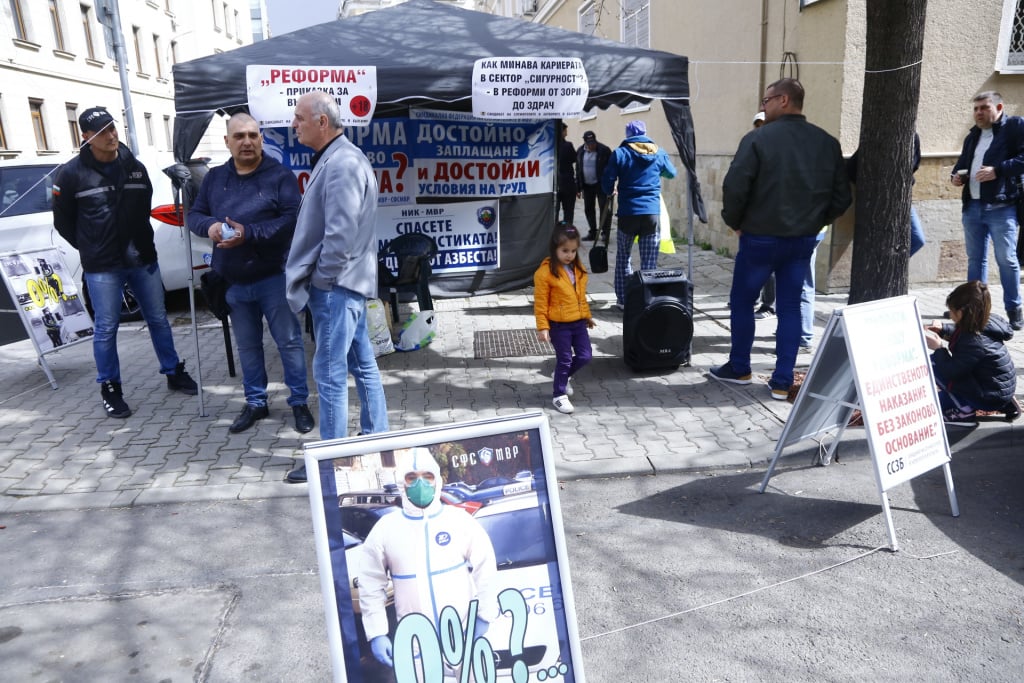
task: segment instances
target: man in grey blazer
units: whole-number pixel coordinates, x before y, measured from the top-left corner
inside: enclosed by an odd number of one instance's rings
[[[375,226],[378,192],[374,171],[364,154],[343,135],[340,110],[333,98],[322,92],[310,92],[298,99],[292,124],[300,143],[314,150],[311,173],[300,207],[285,271],[288,303],[296,314],[308,305],[313,320],[316,345],[312,368],[319,395],[319,421],[322,440],[348,437],[348,407],[347,374],[352,373],[361,402],[360,427],[362,433],[388,431],[388,418],[382,382],[369,337],[366,318],[366,300],[377,295],[377,268]],[[307,481],[304,465],[288,473],[285,480],[292,483]]]

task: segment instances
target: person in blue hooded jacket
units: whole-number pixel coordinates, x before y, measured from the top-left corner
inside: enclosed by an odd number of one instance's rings
[[[229,428],[232,433],[243,432],[268,415],[268,381],[263,348],[263,322],[264,318],[281,356],[285,383],[290,393],[287,401],[292,410],[297,432],[308,433],[316,426],[306,401],[309,395],[305,351],[301,327],[286,298],[284,267],[294,232],[300,197],[297,180],[291,171],[263,153],[262,138],[257,122],[249,114],[237,113],[228,120],[225,142],[232,156],[228,162],[209,171],[188,214],[187,223],[192,233],[212,239],[214,246],[211,268],[229,283],[226,296],[242,369],[245,406]]]
[[[606,195],[618,194],[618,230],[614,285],[617,306],[621,311],[624,307],[626,282],[633,272],[631,261],[633,241],[638,238],[642,270],[656,269],[660,240],[659,226],[661,187],[661,178],[674,178],[677,172],[665,151],[646,135],[646,124],[638,119],[626,124],[626,137],[612,153],[601,179],[602,192]]]

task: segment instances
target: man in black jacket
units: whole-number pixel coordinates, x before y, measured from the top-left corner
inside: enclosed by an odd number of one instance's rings
[[[987,282],[987,256],[991,239],[1001,282],[1005,309],[1012,329],[1024,330],[1024,315],[1020,287],[1020,267],[1017,257],[1017,238],[1019,230],[1015,206],[1019,192],[1017,181],[1024,173],[1024,119],[1004,115],[1002,97],[997,91],[981,92],[973,98],[974,126],[966,137],[961,154],[953,169],[950,183],[962,189],[962,219],[968,266],[967,280]]]
[[[722,218],[740,235],[730,296],[731,348],[728,362],[710,371],[718,380],[741,384],[752,383],[750,356],[754,335],[754,304],[769,275],[775,273],[778,321],[776,341],[776,367],[769,382],[772,399],[786,400],[793,381],[793,373],[801,335],[801,292],[820,231],[843,213],[853,201],[839,142],[825,131],[809,123],[802,113],[804,89],[796,79],[783,79],[769,85],[761,102],[767,124],[744,135],[724,181]]]
[[[78,118],[84,142],[79,155],[59,168],[53,188],[54,225],[63,238],[79,251],[87,290],[94,314],[93,350],[104,409],[109,417],[126,418],[132,414],[123,396],[116,340],[125,285],[130,286],[147,324],[153,346],[169,389],[192,395],[197,394],[197,385],[184,369],[174,346],[171,328],[166,316],[163,287],[150,219],[152,186],[146,169],[119,140],[113,119],[104,108],[95,107],[87,110]]]
[[[576,168],[577,172],[577,184],[582,194],[585,214],[589,229],[588,233],[583,239],[589,241],[595,240],[598,235],[597,217],[605,208],[607,197],[601,190],[601,179],[611,154],[610,148],[597,141],[595,133],[587,130],[583,135],[584,144],[578,148]],[[610,232],[610,221],[607,230],[602,235],[607,242]],[[597,206],[595,211],[595,199]]]

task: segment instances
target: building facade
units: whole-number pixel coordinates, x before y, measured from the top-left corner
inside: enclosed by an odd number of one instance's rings
[[[709,216],[709,225],[696,224],[696,242],[735,253],[737,239],[720,218],[722,181],[741,137],[749,130],[765,86],[781,77],[798,77],[806,87],[805,115],[839,139],[847,156],[855,151],[859,141],[866,34],[866,0],[623,0],[613,3],[591,0],[490,1],[490,11],[649,48],[686,55],[690,60],[691,107],[696,129],[697,167]],[[1024,0],[955,1],[929,0],[927,9],[917,129],[921,138],[923,158],[914,189],[914,200],[929,242],[910,262],[911,283],[960,282],[966,273],[960,216],[959,192],[947,180],[972,122],[971,97],[982,90],[1000,91],[1008,114],[1024,114]],[[669,131],[658,103],[625,111],[593,112],[570,124],[570,140],[580,143],[583,130],[594,130],[600,140],[613,147],[622,139],[624,123],[633,118],[645,119],[653,138],[673,151]],[[819,289],[838,291],[848,287],[853,235],[852,208],[831,231],[817,258]],[[683,183],[676,181],[664,185],[676,235],[684,233]]]
[[[0,8],[0,158],[27,160],[47,159],[63,163],[75,153],[82,142],[76,119],[81,112],[92,106],[106,106],[118,122],[122,138],[127,143],[126,123],[131,121],[140,155],[148,164],[171,163],[174,110],[173,64],[253,43],[253,3],[265,11],[263,0],[118,0],[132,110],[126,111],[116,59],[106,45],[113,43],[101,19],[106,20],[104,0],[6,0]]]

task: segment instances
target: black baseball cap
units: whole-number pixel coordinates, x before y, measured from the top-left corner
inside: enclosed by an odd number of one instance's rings
[[[104,107],[92,107],[83,112],[79,117],[79,126],[82,132],[97,132],[102,130],[108,125],[113,123],[114,119]]]
[[[586,142],[591,142],[596,141],[596,136],[594,132],[590,131],[586,131],[581,138]]]

